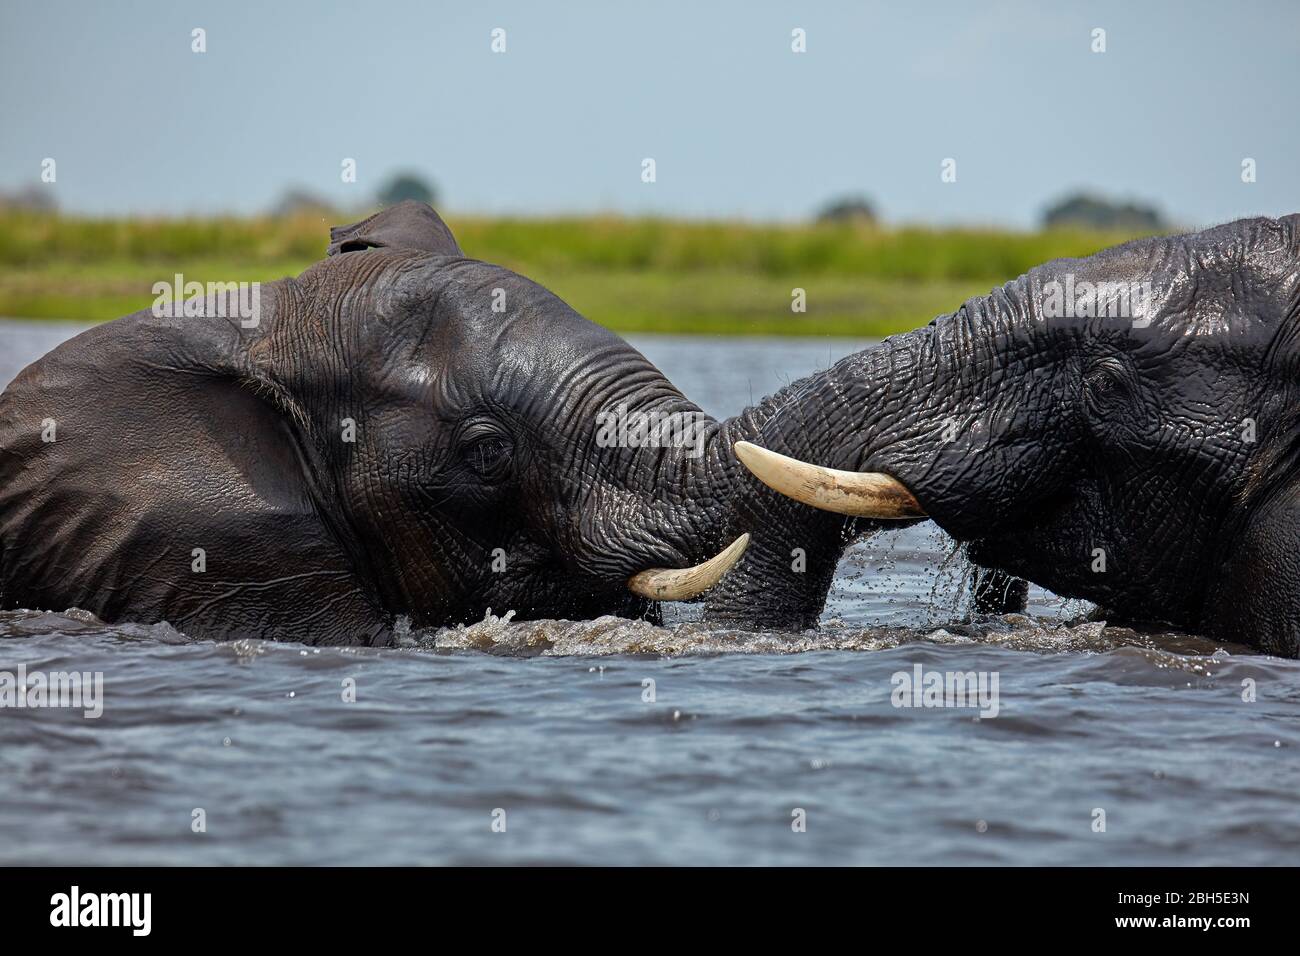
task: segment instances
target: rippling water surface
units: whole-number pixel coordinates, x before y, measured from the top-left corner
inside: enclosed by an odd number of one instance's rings
[[[507,613],[470,627],[405,634],[396,650],[353,650],[260,642],[192,642],[166,625],[109,626],[78,610],[0,612],[0,672],[98,671],[104,674],[103,716],[89,720],[78,710],[0,708],[0,863],[354,864],[487,863],[730,863],[1293,864],[1300,860],[1300,665],[1187,635],[1139,633],[1087,618],[1090,607],[1033,590],[1029,615],[971,619],[962,596],[966,569],[943,534],[924,525],[865,541],[845,556],[820,630],[799,634],[712,630],[678,610],[665,628],[621,620],[513,623]],[[639,338],[636,344],[706,410],[723,416],[864,344],[852,342]],[[974,672],[997,680],[997,710],[892,706],[895,677],[923,673]],[[0,383],[76,328],[0,322]],[[193,832],[198,809],[207,832]]]

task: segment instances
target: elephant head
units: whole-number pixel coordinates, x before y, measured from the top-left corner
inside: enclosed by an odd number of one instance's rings
[[[1083,259],[1050,262],[914,332],[892,338],[792,387],[753,441],[738,442],[737,453],[755,475],[772,488],[814,507],[877,521],[927,515],[964,543],[973,562],[1034,581],[1062,595],[1088,599],[1125,618],[1169,623],[1294,656],[1300,648],[1300,563],[1292,556],[1300,527],[1300,215],[1279,220],[1247,219],[1191,235],[1135,241]]]
[[[710,517],[671,484],[672,471],[683,467],[696,444],[664,443],[647,454],[642,446],[599,441],[604,417],[617,414],[690,422],[699,442],[713,424],[635,349],[537,284],[504,268],[464,257],[448,230],[429,207],[409,202],[334,233],[330,259],[295,280],[295,299],[304,316],[331,316],[329,321],[288,324],[267,342],[280,387],[302,404],[315,453],[336,479],[331,491],[366,563],[382,567],[387,606],[399,607],[417,620],[446,620],[445,607],[467,594],[474,612],[486,605],[532,617],[585,616],[605,612],[641,613],[648,598],[691,598],[711,586],[740,554],[745,540],[699,571]],[[338,422],[358,422],[354,443],[338,441]]]
[[[480,619],[487,607],[534,618],[646,613],[652,601],[691,598],[712,586],[742,554],[748,538],[722,541],[715,496],[702,494],[702,449],[719,428],[628,343],[577,314],[548,290],[506,269],[467,258],[434,211],[407,202],[333,233],[328,257],[301,274],[261,289],[257,316],[232,315],[215,296],[191,317],[141,312],[77,336],[23,372],[0,400],[0,582],[6,604],[87,608],[109,618],[166,619],[194,633],[251,634],[331,641],[382,641],[397,614],[425,626]],[[678,423],[671,441],[628,441],[609,416]],[[57,422],[55,441],[42,440],[45,421]],[[615,430],[614,440],[602,441],[601,423]]]

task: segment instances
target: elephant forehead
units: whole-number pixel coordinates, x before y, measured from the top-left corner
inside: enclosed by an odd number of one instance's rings
[[[443,335],[463,345],[472,343],[500,349],[518,348],[519,340],[542,339],[548,334],[590,342],[592,335],[611,334],[582,317],[562,299],[538,283],[499,266],[474,260],[419,257],[414,262],[397,260],[391,273],[382,277],[388,287],[378,295],[378,310],[384,322],[420,336],[423,341],[435,346]]]
[[[574,313],[571,321],[543,316],[524,318],[510,324],[493,341],[493,358],[504,366],[515,368],[525,373],[547,377],[622,373],[651,365],[632,346],[609,330],[581,318]]]
[[[456,339],[464,357],[476,353],[479,360],[490,362],[499,370],[550,380],[601,372],[625,372],[654,367],[620,336],[581,315],[561,298],[538,283],[497,266],[474,262],[461,271],[440,301],[440,310],[456,327]]]
[[[377,297],[374,322],[368,322],[360,347],[375,359],[376,373],[398,389],[433,389],[462,400],[491,397],[506,401],[543,395],[559,405],[578,392],[609,398],[656,382],[673,391],[655,367],[634,348],[611,331],[585,318],[548,289],[507,269],[470,259],[442,260],[423,257],[395,258],[387,291]]]

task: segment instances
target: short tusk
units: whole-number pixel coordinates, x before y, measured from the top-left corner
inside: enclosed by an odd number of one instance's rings
[[[717,584],[724,574],[739,561],[749,543],[750,535],[745,532],[724,550],[712,558],[696,566],[680,569],[650,569],[639,572],[628,580],[628,588],[638,595],[652,600],[665,601],[689,600]]]
[[[925,513],[911,492],[898,480],[882,473],[858,473],[831,469],[802,462],[744,441],[737,441],[734,446],[735,455],[751,473],[770,488],[784,495],[816,508],[841,514],[882,519],[904,519],[925,517]]]

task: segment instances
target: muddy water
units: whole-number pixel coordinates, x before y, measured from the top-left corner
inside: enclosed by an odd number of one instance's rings
[[[803,634],[714,631],[680,611],[665,628],[618,620],[516,623],[496,616],[472,627],[403,634],[399,649],[357,651],[249,642],[193,643],[165,625],[106,625],[75,609],[0,613],[0,673],[101,672],[103,709],[0,708],[0,863],[845,863],[1274,864],[1300,861],[1300,665],[1179,634],[1142,634],[1085,618],[1087,606],[1034,590],[1028,616],[970,619],[961,594],[966,570],[943,535],[925,525],[861,543],[845,557],[821,629]],[[724,415],[865,343],[639,338],[636,344],[709,412]],[[75,329],[45,324],[0,323],[0,382]],[[931,675],[971,675],[967,706],[927,706],[956,697],[924,691]]]

